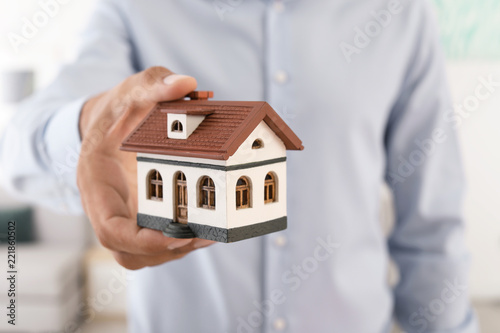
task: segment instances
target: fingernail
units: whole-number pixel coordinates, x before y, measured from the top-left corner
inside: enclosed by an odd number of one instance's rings
[[[172,243],[169,246],[168,244],[168,249],[171,250],[177,249],[186,245],[187,245],[192,242],[192,239],[184,239],[180,240],[177,240]]]
[[[195,240],[193,244],[193,247],[196,248],[200,248],[208,246],[217,242],[214,241],[201,239],[199,240]]]
[[[189,78],[189,76],[185,75],[173,74],[168,76],[164,79],[164,83],[167,85],[171,85],[176,83],[176,82],[185,78]]]

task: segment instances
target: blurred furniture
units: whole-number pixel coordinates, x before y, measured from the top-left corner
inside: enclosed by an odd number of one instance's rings
[[[4,129],[8,122],[15,112],[18,106],[18,103],[33,93],[34,87],[34,70],[22,69],[17,70],[9,69],[0,71],[0,137]]]
[[[90,307],[89,311],[93,311],[95,317],[93,321],[122,320],[126,318],[127,303],[126,294],[126,290],[128,283],[127,271],[116,262],[111,253],[100,245],[96,245],[88,250],[85,257],[85,277],[86,293],[85,297]]]
[[[5,70],[0,73],[0,101],[4,103],[17,103],[32,94],[34,89],[34,74],[33,70],[26,69],[22,70]]]
[[[0,332],[68,332],[67,327],[79,324],[78,318],[83,306],[83,259],[84,253],[91,239],[91,231],[87,218],[59,215],[41,208],[33,208],[33,225],[23,234],[33,240],[27,243],[18,243],[17,248],[18,278],[17,295],[18,313],[16,326],[7,325],[5,320],[0,321]],[[28,228],[21,222],[26,220],[29,209],[24,205],[10,198],[0,189],[0,215],[3,219],[15,219],[19,237],[22,230]],[[5,237],[1,237],[0,252],[5,261],[7,248],[5,242]],[[0,290],[7,290],[7,279],[0,279]],[[3,291],[0,295],[0,304],[7,304],[7,295]]]
[[[461,145],[467,181],[467,193],[464,204],[464,211],[466,223],[466,236],[471,255],[470,293],[476,301],[491,302],[500,300],[500,265],[491,263],[500,263],[500,213],[498,209],[500,181],[500,151],[497,146],[500,141],[500,133],[497,128],[500,121],[500,88],[496,85],[484,84],[491,79],[495,82],[500,82],[500,61],[484,61],[462,60],[450,62],[448,66],[448,71],[456,114],[461,121],[457,128],[463,145]],[[478,93],[489,93],[481,98]]]
[[[8,325],[6,320],[0,321],[0,332],[68,332],[78,326],[83,302],[82,298],[83,290],[82,283],[83,277],[82,260],[86,249],[90,241],[90,227],[86,218],[60,215],[38,207],[30,207],[13,199],[0,189],[0,243],[0,250],[6,261],[7,248],[5,245],[7,220],[16,220],[18,282],[17,289],[17,326]],[[34,75],[32,70],[21,69],[17,70],[0,70],[0,136],[10,117],[16,112],[19,101],[33,93]],[[1,292],[0,297],[1,304],[7,304],[7,293]],[[7,279],[1,279],[1,290],[7,290]]]
[[[70,327],[75,328],[79,323],[79,317],[81,305],[82,284],[81,279],[81,251],[77,249],[70,249],[66,247],[36,243],[27,245],[18,245],[16,253],[17,277],[17,317],[15,326],[9,325],[6,320],[0,321],[0,332],[71,332]],[[8,290],[7,279],[0,279],[0,290],[4,291]],[[6,293],[2,292],[0,296],[0,304],[7,304],[8,300]],[[0,249],[4,254],[7,249],[3,245]]]
[[[7,235],[8,225],[9,221],[16,221],[16,244],[30,242],[34,241],[33,213],[31,208],[27,207],[22,208],[18,208],[0,209],[0,243],[4,243],[7,239]]]

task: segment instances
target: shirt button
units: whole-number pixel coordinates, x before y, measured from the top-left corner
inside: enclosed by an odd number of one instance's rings
[[[275,238],[274,243],[278,248],[283,248],[287,243],[287,238],[284,236],[280,235]]]
[[[280,70],[275,73],[274,78],[275,82],[279,84],[283,84],[287,82],[288,80],[288,75],[285,71],[281,70]]]
[[[281,13],[285,10],[285,6],[282,0],[276,0],[274,3],[273,8],[274,6],[274,11],[277,13]]]
[[[274,330],[279,331],[284,331],[287,325],[286,320],[282,318],[278,318],[273,322],[273,326]]]

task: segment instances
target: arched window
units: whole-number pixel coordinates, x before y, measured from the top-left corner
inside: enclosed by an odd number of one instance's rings
[[[236,208],[238,209],[247,208],[251,207],[250,202],[251,189],[249,180],[245,177],[241,177],[237,182],[236,187]]]
[[[252,149],[260,149],[264,147],[263,141],[261,139],[257,139],[253,142],[252,147]]]
[[[148,187],[147,198],[151,200],[162,201],[163,201],[163,183],[161,175],[158,170],[153,170],[148,174],[148,178],[147,183]]]
[[[264,200],[265,204],[275,202],[276,200],[276,176],[272,173],[271,172],[266,175],[265,180],[264,196]]]
[[[178,120],[175,120],[172,124],[171,131],[174,132],[183,132],[183,127],[182,123]]]
[[[213,181],[210,177],[206,176],[201,179],[200,184],[199,194],[200,202],[200,207],[202,207],[208,209],[215,209],[215,186]]]

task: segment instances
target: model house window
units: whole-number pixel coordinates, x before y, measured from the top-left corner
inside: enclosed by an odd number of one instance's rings
[[[148,185],[148,199],[152,200],[161,201],[163,200],[163,183],[161,175],[158,170],[152,170],[149,174],[147,183]]]
[[[172,124],[172,129],[171,127],[172,132],[183,132],[183,126],[181,122],[177,120],[175,120]]]
[[[272,173],[268,173],[266,176],[265,181],[264,196],[264,200],[265,204],[275,202],[276,200],[276,176]]]
[[[257,139],[253,142],[252,147],[252,149],[260,149],[264,147],[264,145],[261,139]]]
[[[250,194],[251,190],[249,181],[246,177],[242,177],[237,181],[236,190],[236,207],[237,209],[248,208],[250,207]]]
[[[215,209],[215,186],[213,181],[210,177],[206,176],[201,179],[200,184],[199,194],[200,202],[200,207],[208,209]]]

